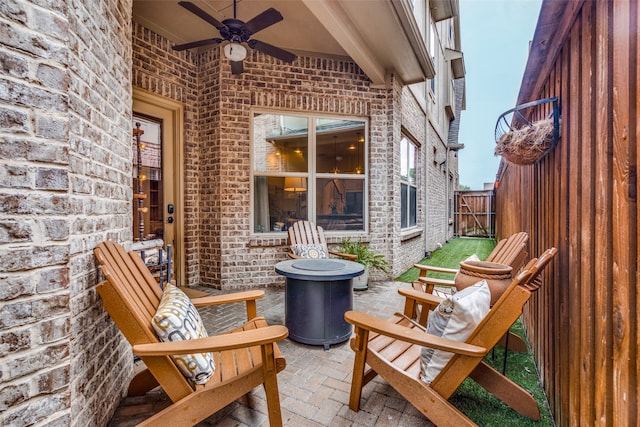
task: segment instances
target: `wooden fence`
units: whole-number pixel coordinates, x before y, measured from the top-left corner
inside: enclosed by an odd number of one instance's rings
[[[561,139],[556,149],[532,167],[502,163],[496,195],[498,238],[523,230],[531,233],[530,250],[534,256],[550,246],[559,247],[559,253],[545,277],[545,284],[527,307],[524,318],[527,331],[556,422],[561,426],[634,426],[640,423],[638,399],[639,344],[638,243],[637,175],[638,155],[638,95],[639,9],[637,1],[578,1],[560,2],[544,0],[517,103],[555,96],[559,97],[561,112]],[[534,119],[546,117],[550,112],[543,107],[534,114]]]
[[[463,236],[468,237],[487,237],[491,238],[495,237],[495,217],[494,194],[493,190],[488,191],[456,191],[454,194],[454,235],[457,237]]]

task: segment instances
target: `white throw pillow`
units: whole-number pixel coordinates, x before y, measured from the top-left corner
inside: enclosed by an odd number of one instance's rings
[[[199,313],[187,295],[177,287],[167,282],[156,312],[152,320],[152,325],[159,339],[164,342],[203,338],[208,336]],[[215,364],[213,354],[209,352],[205,353],[172,355],[172,358],[184,376],[197,384],[205,384],[211,377],[215,370]]]
[[[490,310],[491,293],[488,284],[484,279],[476,284],[459,291],[443,300],[429,316],[427,326],[427,333],[459,342],[465,341]],[[453,356],[450,352],[424,347],[421,351],[421,380],[429,384],[440,372]]]
[[[324,259],[328,258],[328,247],[324,244],[296,244],[291,246],[291,249],[293,253],[304,258],[315,259]]]

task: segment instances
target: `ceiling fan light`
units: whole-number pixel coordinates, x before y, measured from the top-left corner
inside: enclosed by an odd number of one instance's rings
[[[241,61],[246,58],[247,50],[241,43],[231,42],[224,46],[224,53],[227,58],[232,61]]]

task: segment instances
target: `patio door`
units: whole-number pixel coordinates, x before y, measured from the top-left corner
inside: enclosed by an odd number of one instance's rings
[[[143,130],[139,144],[134,136],[133,143],[133,195],[132,225],[134,241],[141,240],[162,239],[166,245],[172,245],[172,277],[180,286],[184,279],[184,258],[183,177],[183,160],[182,156],[183,134],[183,109],[180,103],[138,89],[133,87],[133,103],[132,128]]]

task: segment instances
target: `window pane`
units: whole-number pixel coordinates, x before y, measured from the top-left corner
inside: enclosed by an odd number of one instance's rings
[[[317,155],[316,162],[316,173],[364,174],[365,136],[365,127],[364,122],[334,119],[329,119],[319,118],[316,123],[316,151]]]
[[[414,144],[412,143],[408,143],[408,177],[409,183],[414,184],[415,182],[415,166],[416,148]]]
[[[407,207],[408,191],[408,186],[405,184],[401,184],[401,228],[406,228],[408,223]]]
[[[410,195],[409,200],[409,221],[408,226],[415,226],[417,223],[417,191],[416,187],[409,187],[409,191]]]
[[[303,177],[273,177],[255,176],[254,181],[254,232],[285,231],[293,223],[299,220],[308,219],[307,210],[307,179]]]
[[[316,180],[317,186],[316,207],[317,211],[316,220],[317,225],[321,226],[326,230],[364,230],[364,179],[344,179],[320,178]]]
[[[401,140],[401,151],[400,155],[401,165],[401,181],[408,181],[409,169],[408,159],[409,143],[406,137],[403,136]]]
[[[162,123],[151,120],[138,116],[133,116],[134,130],[136,122],[141,124],[140,129],[144,132],[140,138],[140,145],[134,136],[132,144],[133,152],[133,190],[134,196],[132,218],[133,216],[133,235],[136,240],[142,240],[158,238],[163,238],[163,228],[164,224],[163,215],[164,210],[163,193],[162,160]]]
[[[255,114],[253,121],[253,153],[254,157],[253,164],[254,172],[308,172],[308,119],[304,117],[289,116],[273,114]]]

